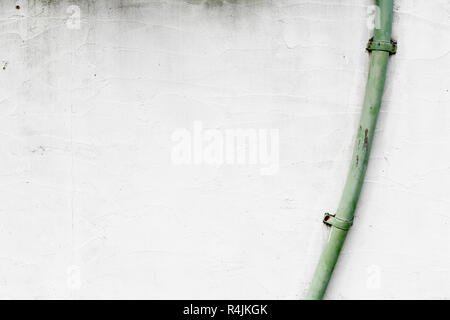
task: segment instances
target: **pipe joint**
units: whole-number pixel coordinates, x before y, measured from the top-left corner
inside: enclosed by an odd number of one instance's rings
[[[347,220],[339,218],[334,215],[327,213],[325,213],[323,220],[323,221],[326,225],[333,226],[339,229],[348,231],[353,224],[353,219],[351,220]]]
[[[382,51],[389,52],[390,55],[396,54],[397,48],[397,42],[393,40],[389,41],[391,42],[386,41],[374,40],[372,36],[367,45],[366,50],[370,52],[375,51]]]

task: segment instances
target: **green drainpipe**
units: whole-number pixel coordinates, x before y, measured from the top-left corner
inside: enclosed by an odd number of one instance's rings
[[[369,156],[383,93],[389,56],[396,52],[396,44],[391,39],[393,7],[393,0],[377,0],[376,22],[373,39],[368,42],[367,50],[371,52],[368,78],[362,112],[356,138],[351,165],[340,203],[335,215],[325,214],[324,223],[331,226],[329,238],[323,250],[307,294],[307,299],[322,299],[324,295],[348,231],[352,224],[355,210],[368,164]]]

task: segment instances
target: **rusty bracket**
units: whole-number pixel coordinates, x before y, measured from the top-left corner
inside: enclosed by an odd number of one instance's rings
[[[333,226],[339,229],[344,230],[349,230],[353,223],[353,220],[346,220],[339,218],[338,218],[334,215],[327,213],[326,212],[323,219],[323,223],[327,224],[325,225]]]
[[[397,42],[393,40],[389,42],[385,41],[378,41],[380,40],[375,41],[371,38],[368,43],[366,49],[366,50],[370,52],[373,51],[383,51],[387,52],[391,55],[395,54],[397,50]]]

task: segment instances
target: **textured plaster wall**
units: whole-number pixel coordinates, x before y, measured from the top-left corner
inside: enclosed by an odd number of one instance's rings
[[[369,1],[241,0],[72,0],[2,0],[0,10],[0,298],[199,298],[294,299],[303,298],[328,231],[321,221],[324,212],[336,210],[349,165],[368,69],[368,55],[363,49],[372,32],[367,27]],[[355,220],[329,288],[326,298],[450,298],[450,197],[450,1],[396,0],[393,37],[399,41],[398,54],[392,58],[370,163]],[[176,128],[191,128],[195,120],[210,128],[279,128],[279,171],[264,177],[254,165],[178,166],[171,163],[172,134]]]

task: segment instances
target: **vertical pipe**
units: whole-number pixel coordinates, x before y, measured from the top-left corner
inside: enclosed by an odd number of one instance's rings
[[[362,186],[368,163],[371,148],[385,83],[389,52],[376,50],[371,52],[368,78],[361,116],[356,138],[351,165],[341,199],[335,215],[338,219],[349,221],[353,220],[354,213]],[[332,226],[329,238],[324,248],[317,266],[306,299],[322,299],[327,287],[337,261],[348,231]],[[375,26],[373,41],[390,42],[391,38],[393,6],[393,0],[377,0],[376,21],[380,23]]]

